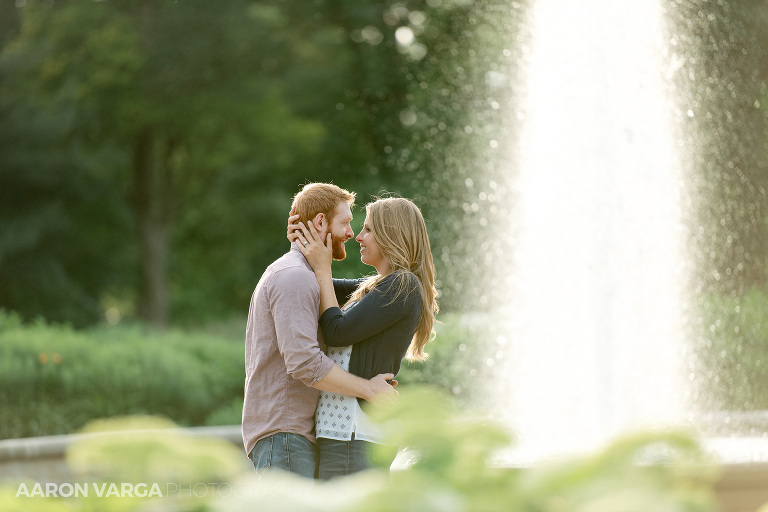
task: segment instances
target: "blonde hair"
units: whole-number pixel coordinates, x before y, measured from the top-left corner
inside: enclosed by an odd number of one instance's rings
[[[353,207],[355,199],[355,194],[332,184],[320,183],[311,183],[304,186],[294,197],[292,205],[293,212],[300,215],[300,221],[307,225],[318,213],[323,213],[330,223],[333,219],[337,206],[344,201]]]
[[[424,346],[433,338],[435,317],[439,310],[436,300],[435,271],[431,249],[424,219],[419,209],[412,201],[402,198],[382,198],[366,206],[367,217],[373,236],[389,266],[390,274],[371,276],[351,296],[350,301],[358,301],[382,282],[387,275],[395,274],[395,280],[390,286],[397,286],[394,301],[413,290],[408,274],[413,274],[417,279],[421,293],[422,305],[419,323],[406,355],[406,359],[410,361],[424,360],[429,355],[424,352]]]

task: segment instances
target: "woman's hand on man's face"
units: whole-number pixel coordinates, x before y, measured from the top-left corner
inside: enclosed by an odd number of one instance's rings
[[[330,270],[332,259],[332,237],[330,231],[327,235],[324,244],[319,234],[311,221],[308,227],[299,221],[298,226],[293,232],[296,236],[296,240],[302,253],[306,258],[315,272],[326,269]]]
[[[295,213],[293,207],[289,213],[287,229],[287,237],[290,242],[294,242],[298,240],[298,236],[295,232],[300,229],[299,221],[300,215]]]

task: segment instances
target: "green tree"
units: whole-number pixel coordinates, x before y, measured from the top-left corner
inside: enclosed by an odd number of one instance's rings
[[[130,251],[120,250],[120,237],[128,225],[127,212],[101,171],[109,151],[90,152],[73,136],[76,114],[70,103],[57,95],[44,98],[38,94],[37,82],[29,80],[44,52],[42,48],[32,48],[14,39],[21,29],[19,24],[5,26],[4,51],[0,60],[0,226],[0,307],[14,309],[29,317],[44,315],[54,321],[67,321],[79,326],[93,322],[101,314],[97,295],[109,283],[119,287],[120,270],[130,259]],[[3,22],[20,21],[13,4],[3,3]]]
[[[58,102],[72,117],[68,136],[79,144],[84,154],[110,154],[99,167],[130,209],[138,243],[127,245],[139,247],[138,316],[162,327],[167,322],[170,297],[168,269],[175,224],[206,216],[217,209],[226,210],[228,198],[214,194],[220,182],[234,179],[244,185],[277,174],[312,151],[323,130],[318,124],[295,117],[286,104],[278,84],[282,32],[289,30],[275,9],[241,0],[214,5],[203,1],[172,2],[148,0],[142,1],[27,3],[22,10],[23,25],[18,39],[4,49],[5,62],[25,62],[25,76],[14,85],[20,89],[32,86],[32,97],[41,102]],[[205,212],[198,201],[211,202],[211,196],[220,201]]]
[[[690,183],[692,213],[690,246],[698,271],[696,292],[716,291],[728,294],[743,294],[753,286],[765,286],[768,281],[768,147],[768,64],[764,56],[768,50],[768,14],[763,1],[750,0],[742,2],[702,2],[670,5],[668,15],[674,55],[680,64],[675,77],[686,147],[691,151],[685,158],[692,171]]]
[[[75,148],[66,172],[88,176],[82,199],[72,200],[71,206],[105,197],[105,213],[72,220],[72,232],[104,231],[105,244],[89,246],[97,266],[113,277],[98,281],[85,293],[93,305],[107,293],[137,304],[137,315],[160,326],[169,321],[199,321],[246,309],[248,298],[263,268],[288,248],[283,229],[291,197],[306,181],[331,181],[357,192],[360,204],[383,191],[415,198],[427,216],[444,291],[443,304],[460,308],[474,296],[463,286],[466,270],[491,263],[477,258],[492,251],[473,242],[480,221],[493,222],[487,203],[471,210],[495,157],[487,147],[498,120],[487,104],[505,100],[488,86],[488,71],[506,72],[497,35],[515,30],[513,17],[489,2],[411,0],[387,4],[372,1],[324,0],[308,4],[300,0],[262,1],[238,0],[217,4],[196,0],[117,0],[89,3],[66,0],[47,2],[30,0],[14,12],[23,23],[0,57],[8,79],[4,87],[22,100],[7,105],[28,105],[29,114],[7,115],[5,130],[24,143],[13,143],[24,154],[34,153],[35,135],[24,127],[24,119],[47,115],[41,126],[51,130],[47,161],[62,163],[68,147]],[[44,193],[30,183],[29,167],[23,164],[15,169],[15,194],[31,205],[48,201]],[[337,275],[358,275],[371,271],[356,258],[353,241],[348,259],[337,266]],[[0,305],[52,317],[52,308],[0,300]],[[468,176],[483,176],[473,188],[465,185]],[[11,210],[5,218],[19,221],[20,210]],[[89,265],[71,276],[78,283]],[[63,170],[50,172],[63,181]],[[17,287],[11,275],[7,286]]]

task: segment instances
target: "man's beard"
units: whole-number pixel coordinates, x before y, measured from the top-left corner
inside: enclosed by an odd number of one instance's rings
[[[332,259],[339,261],[345,259],[346,255],[345,246],[345,238],[341,237],[337,237],[332,234]]]

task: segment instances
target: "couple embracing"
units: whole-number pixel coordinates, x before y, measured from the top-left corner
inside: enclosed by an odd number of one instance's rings
[[[424,360],[424,347],[432,335],[437,306],[434,267],[424,219],[415,204],[405,198],[383,198],[367,205],[364,226],[355,239],[360,243],[362,262],[375,268],[377,274],[361,279],[332,279],[331,261],[346,258],[345,243],[355,236],[350,225],[355,195],[332,184],[316,183],[306,185],[294,198],[288,228],[291,250],[267,267],[252,296],[246,332],[245,361],[246,378],[242,425],[244,448],[257,471],[273,468],[320,480],[351,474],[375,465],[389,467],[398,449],[392,446],[387,460],[371,460],[371,444],[383,444],[380,426],[368,418],[361,403],[396,399],[398,393],[391,383],[400,368],[402,359]]]

